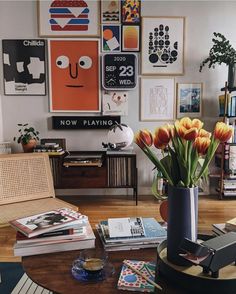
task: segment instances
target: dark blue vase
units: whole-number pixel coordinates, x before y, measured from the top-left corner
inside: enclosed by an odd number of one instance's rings
[[[184,238],[187,238],[193,241],[197,241],[197,234],[198,212],[198,187],[192,188],[187,188],[175,187],[168,185],[168,216],[167,239],[167,257],[168,261],[174,264],[184,266],[189,265],[189,262],[179,255],[179,253],[182,253],[180,249],[180,245]]]

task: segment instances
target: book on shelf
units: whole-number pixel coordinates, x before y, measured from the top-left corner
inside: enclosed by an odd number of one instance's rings
[[[13,250],[14,248],[14,255],[17,256],[23,256],[36,255],[57,252],[75,250],[79,250],[93,248],[95,247],[95,236],[89,222],[87,222],[86,227],[86,233],[83,237],[79,237],[75,239],[56,240],[49,242],[44,242],[37,244],[32,243],[30,244],[21,244],[17,242],[15,244]]]
[[[64,228],[70,226],[79,226],[79,225],[83,226],[88,220],[87,216],[83,215],[80,213],[68,208],[61,208],[42,213],[10,221],[9,224],[18,231],[19,231],[25,235],[30,238],[47,232],[53,231]]]
[[[154,292],[154,286],[141,276],[134,271],[128,266],[124,264],[123,263],[122,267],[117,285],[117,288],[121,290],[126,290],[144,292]],[[132,260],[124,260],[134,268],[137,269],[140,273],[154,282],[155,280],[155,274],[156,264],[153,262],[146,261]]]

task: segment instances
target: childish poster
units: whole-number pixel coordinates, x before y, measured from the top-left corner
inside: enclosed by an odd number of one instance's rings
[[[102,101],[103,109],[103,115],[120,115],[127,116],[128,114],[128,92],[124,91],[110,91],[104,90],[103,93],[103,103]]]
[[[121,19],[122,23],[129,23],[129,24],[133,23],[137,24],[140,23],[141,19],[141,11],[140,13],[141,5],[141,1],[139,0],[122,0],[121,3]]]
[[[38,19],[39,35],[42,36],[97,36],[99,35],[99,1],[97,0],[54,0],[38,0]]]
[[[101,23],[119,23],[120,21],[120,1],[118,0],[102,0],[101,3]]]
[[[4,85],[5,95],[46,95],[45,78],[45,40],[39,39],[31,39],[13,40],[7,39],[9,40],[2,40],[3,62],[3,67]]]
[[[99,75],[99,39],[49,39],[48,50],[49,61],[50,111],[53,112],[100,112],[100,106]]]
[[[103,25],[102,28],[102,51],[105,52],[116,51],[116,52],[121,50],[120,39],[120,25]]]

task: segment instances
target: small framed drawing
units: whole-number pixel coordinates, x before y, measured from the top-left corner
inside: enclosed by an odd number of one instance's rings
[[[2,40],[3,62],[3,69],[4,85],[5,95],[24,95],[22,96],[31,95],[29,96],[38,95],[46,95],[45,63],[45,40],[41,39],[25,39],[15,40],[8,39]]]
[[[112,51],[119,52],[121,51],[121,38],[120,25],[102,25],[102,52],[108,52]]]
[[[101,23],[106,23],[113,24],[120,23],[120,1],[118,0],[101,0]]]
[[[142,17],[142,64],[141,66],[142,74],[163,75],[183,75],[184,71],[184,41],[185,19],[184,17]]]
[[[99,87],[100,83],[99,74],[100,71],[99,66],[99,48],[100,44],[98,39],[50,39],[48,43],[49,78],[50,102],[50,112],[100,112],[100,92]]]
[[[203,84],[201,83],[178,83],[177,86],[177,117],[189,116],[190,117],[200,117],[202,114],[202,94]]]
[[[121,22],[124,24],[139,24],[141,21],[141,1],[139,0],[121,0]]]
[[[85,0],[81,1],[73,0],[38,0],[38,27],[40,36],[51,37],[76,37],[99,36],[99,10],[100,6],[98,0]]]
[[[172,120],[174,119],[175,105],[175,83],[174,78],[162,78],[143,77],[141,80],[141,107],[140,111],[141,117],[141,121],[157,121]]]
[[[140,26],[138,25],[123,25],[122,28],[122,51],[136,51],[136,52],[140,51]]]
[[[102,111],[103,115],[118,115],[127,116],[128,114],[128,92],[120,91],[111,91],[103,90],[102,105]]]

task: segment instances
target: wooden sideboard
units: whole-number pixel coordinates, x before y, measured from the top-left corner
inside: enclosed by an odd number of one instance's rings
[[[68,189],[91,188],[133,188],[133,195],[137,206],[138,200],[138,185],[137,174],[136,154],[132,152],[126,152],[120,151],[110,153],[105,151],[70,151],[68,156],[50,156],[51,165],[54,182],[54,187],[57,189]],[[95,157],[101,158],[101,164],[97,165],[92,163]],[[71,157],[71,164],[67,164],[70,159]],[[81,158],[81,161],[77,160]]]

